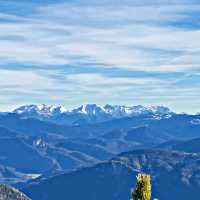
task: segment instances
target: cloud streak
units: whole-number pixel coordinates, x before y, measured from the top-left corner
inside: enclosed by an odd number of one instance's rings
[[[130,70],[159,71],[183,71],[192,69],[196,69],[199,63],[198,54],[200,50],[200,46],[196,41],[200,39],[199,30],[193,30],[181,29],[178,27],[170,26],[170,22],[179,21],[183,22],[190,16],[190,12],[199,11],[200,6],[180,4],[149,5],[135,6],[136,2],[130,6],[118,4],[115,9],[113,4],[98,6],[93,5],[85,6],[64,3],[62,4],[39,7],[29,17],[20,17],[7,15],[3,18],[18,19],[15,23],[1,23],[0,44],[3,47],[0,55],[2,62],[13,63],[11,62],[39,65],[55,65],[81,63],[102,63],[106,66],[112,66],[120,68],[126,68]],[[190,55],[190,63],[185,63]]]

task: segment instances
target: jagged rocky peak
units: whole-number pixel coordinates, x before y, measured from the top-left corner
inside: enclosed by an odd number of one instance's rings
[[[38,104],[40,105],[25,105],[18,108],[13,111],[15,113],[21,114],[38,115],[49,116],[59,114],[66,112],[67,112],[67,109],[63,106],[58,106],[42,104]]]
[[[108,112],[114,115],[123,115],[130,116],[135,115],[148,114],[152,113],[153,114],[167,114],[172,113],[169,108],[162,106],[144,106],[140,105],[134,106],[114,105],[114,106],[108,104],[104,106],[104,109]]]
[[[0,200],[32,200],[30,199],[25,195],[19,191],[15,189],[2,184],[0,184]]]
[[[84,123],[95,123],[104,122],[109,120],[122,118],[125,117],[130,117],[144,115],[149,115],[147,114],[153,115],[153,118],[158,119],[163,117],[167,117],[173,115],[169,108],[162,106],[144,106],[140,105],[136,106],[114,105],[108,105],[102,106],[95,104],[85,104],[73,109],[68,109],[63,106],[57,106],[41,104],[42,105],[28,105],[22,106],[14,110],[13,112],[18,114],[21,116],[31,118],[36,118],[42,120],[47,120],[59,124],[63,124],[70,125],[79,123],[83,124]]]
[[[94,115],[98,115],[96,114],[101,113],[105,112],[105,111],[104,107],[100,106],[96,104],[84,104],[86,105],[82,105],[77,108],[74,109],[70,112],[74,113],[78,113],[87,114],[92,115],[90,114]]]
[[[63,106],[57,106],[41,104],[39,105],[28,105],[22,106],[18,108],[13,111],[14,113],[23,114],[28,114],[26,113],[32,114],[49,115],[65,113],[73,114],[78,113],[87,114],[91,114],[95,115],[100,113],[111,114],[109,115],[119,116],[124,115],[122,116],[131,115],[135,115],[151,113],[156,114],[167,114],[172,113],[169,108],[162,106],[144,106],[140,105],[134,106],[114,105],[110,105],[108,104],[104,106],[100,106],[96,104],[85,104],[71,110],[69,110]]]

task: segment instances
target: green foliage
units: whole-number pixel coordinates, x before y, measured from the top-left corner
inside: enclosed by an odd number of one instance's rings
[[[148,175],[142,174],[138,174],[136,178],[137,178],[137,181],[135,189],[132,190],[132,199],[135,200],[150,200],[151,198],[151,189],[150,176]]]

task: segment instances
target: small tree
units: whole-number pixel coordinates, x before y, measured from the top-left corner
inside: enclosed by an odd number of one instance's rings
[[[132,199],[135,200],[150,200],[151,198],[151,189],[150,176],[145,174],[139,174],[136,176],[137,180],[136,184],[135,189],[132,190]]]

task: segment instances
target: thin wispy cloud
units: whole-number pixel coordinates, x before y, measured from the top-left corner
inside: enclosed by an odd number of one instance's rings
[[[0,85],[1,89],[0,94],[5,99],[11,99],[7,105],[33,102],[38,103],[62,103],[70,106],[86,102],[106,103],[140,104],[166,104],[177,110],[185,109],[195,113],[194,105],[187,108],[183,104],[178,102],[183,97],[188,104],[192,103],[192,98],[197,97],[199,76],[195,76],[200,72],[200,60],[199,56],[200,50],[200,24],[196,23],[200,9],[198,1],[181,0],[133,1],[86,1],[77,0],[67,1],[63,0],[56,2],[48,0],[42,3],[38,1],[6,1],[0,0],[1,5],[0,12],[0,72],[3,76]],[[35,97],[37,93],[42,93],[41,99]],[[18,80],[24,75],[24,80],[18,84]],[[15,93],[23,91],[20,96]],[[139,72],[143,76],[136,77]],[[191,77],[195,77],[193,82]]]

